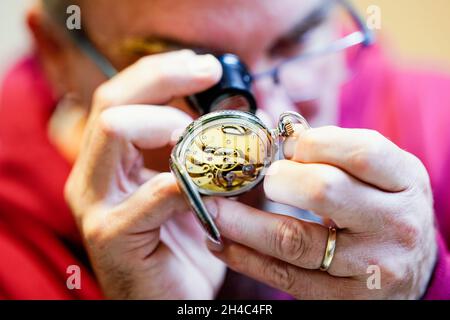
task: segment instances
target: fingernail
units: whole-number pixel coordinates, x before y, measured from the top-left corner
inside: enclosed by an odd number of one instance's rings
[[[208,212],[214,220],[218,217],[218,209],[216,201],[212,198],[209,198],[205,200],[205,206],[208,211]]]
[[[190,68],[193,73],[198,76],[214,76],[221,77],[221,68],[220,64],[216,58],[209,54],[208,55],[198,56],[190,63]]]
[[[207,238],[206,240],[206,244],[209,250],[215,252],[220,252],[224,250],[223,244],[216,243],[211,240],[212,239]]]
[[[281,162],[277,161],[273,163],[272,163],[270,167],[268,169],[265,174],[267,176],[273,176],[278,174],[280,169],[280,163]]]
[[[304,127],[298,124],[294,125],[295,129],[294,134],[289,137],[284,141],[283,148],[283,152],[286,159],[291,159],[295,157],[296,155],[297,144],[299,143],[299,140],[301,136],[304,132],[305,131]]]
[[[174,145],[178,142],[184,131],[184,129],[178,128],[180,129],[175,129],[172,133],[170,140],[170,144],[173,145]]]
[[[284,157],[287,159],[291,159],[294,155],[296,143],[296,139],[293,137],[289,137],[284,141],[283,148]]]

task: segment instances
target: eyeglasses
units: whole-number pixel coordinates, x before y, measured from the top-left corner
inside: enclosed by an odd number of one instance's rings
[[[262,71],[252,74],[252,82],[259,83],[269,80],[276,85],[283,87],[291,99],[295,102],[314,99],[319,94],[320,88],[324,86],[321,77],[326,76],[323,72],[327,64],[333,64],[340,53],[354,47],[357,52],[372,45],[375,39],[374,34],[366,25],[348,0],[324,0],[320,7],[313,11],[299,24],[299,28],[311,29],[304,33],[296,43],[295,48],[285,47],[281,43],[281,48],[275,50],[273,66]],[[105,76],[110,78],[119,73],[111,61],[98,51],[83,30],[74,30],[68,32],[70,36],[79,49],[87,55],[98,67]],[[329,19],[333,15],[339,16],[339,21],[346,21],[347,24],[338,31],[334,28],[318,28],[337,19]],[[343,81],[342,76],[334,81]],[[327,75],[327,81],[334,78]],[[322,31],[328,29],[328,34]],[[283,53],[276,52],[277,50]]]
[[[304,21],[305,25],[317,23],[317,27],[308,32],[299,50],[301,52],[281,61],[271,68],[251,75],[254,82],[262,83],[266,80],[283,88],[292,102],[298,102],[316,100],[327,87],[333,85],[338,86],[346,81],[349,77],[348,69],[352,72],[352,68],[336,70],[338,65],[345,65],[343,51],[348,53],[351,48],[351,53],[346,56],[346,60],[356,63],[364,49],[374,44],[375,36],[350,3],[345,0],[328,0],[322,6],[310,14]],[[328,28],[319,28],[325,24],[333,24]]]

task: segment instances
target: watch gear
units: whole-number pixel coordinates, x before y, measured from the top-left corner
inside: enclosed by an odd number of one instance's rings
[[[294,112],[286,112],[281,115],[277,128],[272,130],[266,127],[259,118],[252,113],[234,110],[227,110],[210,113],[201,117],[190,124],[183,134],[174,148],[171,155],[171,168],[177,178],[180,188],[186,196],[200,222],[212,240],[217,243],[221,242],[220,235],[213,221],[204,205],[200,195],[232,197],[241,194],[250,190],[263,180],[265,172],[276,159],[280,139],[294,134],[294,121],[301,123],[305,129],[310,127],[302,116]]]

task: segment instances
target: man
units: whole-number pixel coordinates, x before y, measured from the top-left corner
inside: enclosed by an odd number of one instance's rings
[[[33,33],[38,58],[21,63],[6,80],[2,102],[0,199],[1,209],[1,295],[7,298],[78,298],[211,299],[217,297],[292,297],[300,299],[389,299],[450,298],[450,265],[445,241],[449,242],[448,200],[444,198],[448,156],[448,78],[399,72],[391,67],[378,47],[369,49],[354,68],[355,76],[341,88],[347,67],[344,52],[304,66],[289,83],[254,83],[259,108],[272,120],[284,110],[301,111],[315,127],[286,142],[285,158],[272,166],[260,193],[273,202],[311,211],[334,224],[335,228],[268,212],[268,205],[217,198],[204,199],[225,240],[222,248],[206,241],[167,168],[168,153],[176,135],[197,116],[184,101],[184,97],[208,89],[220,79],[222,70],[217,60],[210,54],[198,54],[188,48],[214,53],[231,52],[242,58],[253,72],[264,71],[301,52],[308,42],[330,41],[336,33],[336,20],[321,23],[314,38],[308,34],[313,25],[303,23],[308,16],[328,1],[315,0],[249,1],[166,0],[96,1],[76,1],[81,8],[84,34],[120,73],[108,80],[88,56],[82,52],[59,21],[69,3],[49,1],[29,11],[28,22]],[[68,290],[66,268],[72,264],[81,267],[81,290]],[[380,274],[380,286],[369,284],[370,269]],[[143,56],[134,48],[144,40],[146,44]],[[237,272],[224,280],[226,266]],[[63,202],[62,190],[65,183],[65,196],[73,217]],[[292,99],[294,94],[310,96],[303,99]],[[83,253],[82,242],[89,257],[89,264]]]

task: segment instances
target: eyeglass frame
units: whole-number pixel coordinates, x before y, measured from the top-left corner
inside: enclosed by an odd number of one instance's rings
[[[316,57],[343,51],[358,45],[362,45],[364,49],[375,43],[375,34],[367,26],[352,4],[347,0],[325,0],[323,5],[318,9],[314,10],[304,21],[308,20],[314,15],[323,14],[323,11],[328,11],[333,5],[341,6],[350,16],[352,20],[359,29],[343,37],[324,47],[301,53],[293,57],[285,59],[273,67],[265,71],[251,74],[251,81],[253,82],[270,76],[275,84],[280,84],[279,74],[280,69],[291,63],[310,59]],[[100,70],[108,79],[114,77],[118,72],[109,59],[102,54],[89,39],[85,32],[81,29],[77,29],[67,32],[69,36],[75,44],[85,55],[91,59]]]

